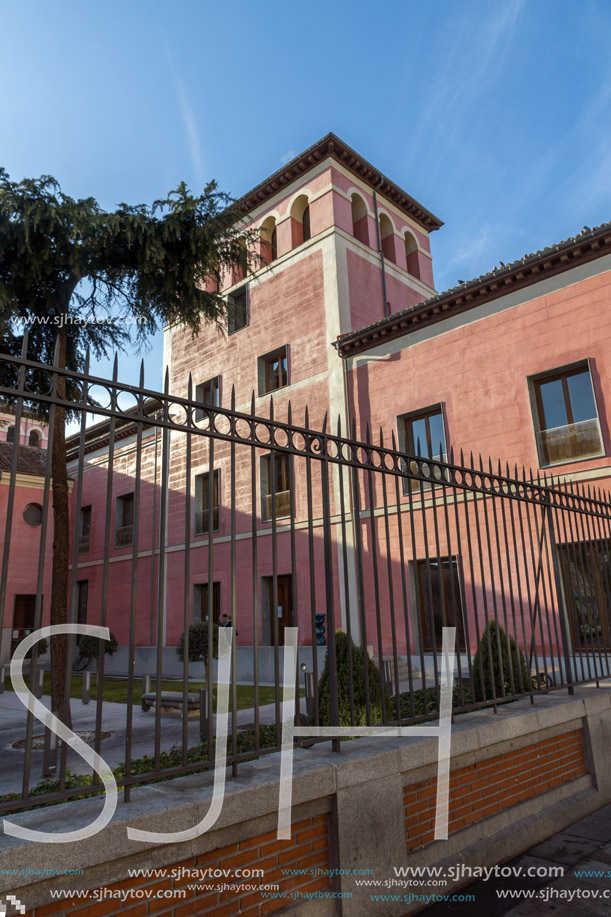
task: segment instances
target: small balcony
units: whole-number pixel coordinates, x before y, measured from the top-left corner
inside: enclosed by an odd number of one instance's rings
[[[596,458],[604,455],[604,447],[598,418],[587,420],[537,432],[537,442],[541,464],[546,466],[564,463],[581,459]]]
[[[291,497],[290,490],[277,492],[275,495],[275,515],[277,519],[289,517],[291,513]],[[264,517],[264,521],[271,521],[272,517],[272,494],[266,494],[263,499]]]

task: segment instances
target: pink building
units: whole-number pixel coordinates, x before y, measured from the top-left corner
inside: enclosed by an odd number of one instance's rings
[[[40,556],[43,509],[43,495],[46,464],[46,452],[38,448],[20,444],[17,460],[10,539],[10,547],[7,585],[4,605],[5,609],[4,627],[0,633],[0,662],[6,662],[19,642],[34,629],[39,572],[37,560]],[[13,447],[4,441],[0,443],[0,518],[2,522],[0,529],[0,556],[2,556],[6,537],[5,522],[8,510]],[[43,621],[47,624],[50,607],[50,593],[52,546],[52,532],[51,527],[47,532],[42,572],[43,589],[42,598],[42,609]]]
[[[604,303],[611,287],[611,228],[600,227],[439,295],[434,290],[429,234],[443,224],[332,133],[245,195],[241,203],[261,237],[262,266],[246,279],[225,277],[224,289],[230,305],[227,336],[205,326],[196,340],[182,327],[166,328],[164,357],[171,395],[187,399],[191,377],[193,399],[203,406],[194,419],[199,433],[146,427],[138,449],[137,424],[118,426],[112,451],[108,420],[88,429],[73,527],[79,538],[73,615],[98,624],[105,604],[107,621],[122,647],[112,665],[126,671],[131,607],[135,609],[136,664],[145,671],[161,642],[168,672],[176,663],[175,646],[186,622],[229,614],[238,633],[239,679],[252,677],[252,644],[261,646],[261,671],[271,674],[274,652],[286,626],[299,626],[301,645],[313,644],[315,615],[334,607],[335,623],[384,653],[425,656],[439,643],[443,614],[457,625],[459,647],[474,650],[478,634],[464,622],[479,622],[481,599],[506,613],[507,580],[539,576],[529,557],[490,556],[476,571],[460,546],[461,527],[480,525],[477,507],[465,500],[433,542],[431,523],[438,488],[417,488],[404,478],[388,493],[379,474],[370,488],[364,474],[355,490],[333,465],[325,506],[321,463],[278,453],[223,440],[224,410],[235,407],[247,438],[252,432],[245,415],[269,418],[272,396],[274,419],[305,427],[320,432],[326,415],[332,433],[356,423],[356,439],[366,441],[368,427],[401,450],[424,460],[474,453],[507,463],[607,488],[611,450],[607,399],[611,393],[610,320]],[[546,573],[548,645],[559,645],[555,620],[558,584]],[[414,625],[393,636],[396,623],[389,610],[400,595]],[[78,436],[69,443],[70,474],[79,479]],[[435,567],[438,587],[425,589],[423,567]],[[210,409],[219,408],[218,437],[210,437]],[[606,577],[608,554],[596,547],[596,565]],[[573,638],[579,644],[579,609],[571,607]],[[409,513],[412,520],[410,538],[400,526]],[[333,551],[326,557],[324,532],[331,534]],[[569,579],[573,560],[559,551]],[[177,418],[187,409],[178,401],[172,410]],[[151,399],[146,410],[153,415],[161,406]]]

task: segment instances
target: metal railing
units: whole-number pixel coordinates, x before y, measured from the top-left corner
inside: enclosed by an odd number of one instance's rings
[[[444,461],[406,455],[383,439],[357,438],[355,421],[347,436],[341,425],[293,423],[290,404],[286,421],[256,415],[254,393],[249,411],[218,407],[195,401],[191,380],[184,398],[170,392],[167,373],[163,393],[131,385],[109,380],[28,360],[25,346],[21,357],[0,355],[0,397],[12,403],[18,425],[25,406],[48,411],[49,457],[37,491],[43,512],[33,564],[34,630],[48,623],[52,556],[51,456],[55,410],[63,406],[77,417],[81,431],[69,441],[68,458],[72,479],[69,618],[109,627],[119,638],[123,683],[102,654],[97,658],[96,699],[87,707],[95,750],[116,769],[126,801],[134,785],[209,768],[214,764],[214,692],[201,663],[189,661],[196,586],[211,584],[201,616],[211,621],[226,613],[234,628],[228,760],[235,774],[241,761],[280,750],[284,628],[299,627],[298,688],[307,691],[301,711],[315,725],[409,724],[434,716],[439,702],[442,627],[456,626],[454,710],[459,712],[596,680],[610,675],[611,504],[606,493],[592,487],[461,457]],[[101,782],[73,778],[83,764],[63,742],[57,752],[37,748],[32,713],[12,711],[18,748],[2,749],[2,767],[21,773],[20,786],[0,804],[2,813],[101,791]],[[12,575],[23,494],[18,450],[13,448],[10,472],[2,474],[8,486],[0,584],[1,634],[11,634],[17,585]],[[129,545],[123,546],[114,529],[115,501],[133,492],[133,526]],[[288,455],[288,478],[278,488],[275,460],[268,462],[269,479],[262,480],[260,456]],[[82,554],[77,522],[83,505],[92,506],[89,553]],[[137,708],[140,676],[154,680],[154,714]],[[194,475],[205,473],[209,513],[195,503]],[[173,720],[163,711],[170,701],[163,679],[178,678],[172,702],[180,712]],[[33,648],[29,683],[40,689],[38,673],[44,663]],[[69,643],[65,674],[69,697],[76,648]],[[210,627],[205,655],[207,672],[214,672],[214,646]],[[44,767],[52,773],[56,753],[55,780],[33,791]],[[201,697],[200,719],[188,717],[193,692]],[[87,579],[87,609],[79,608],[79,583]],[[176,644],[184,633],[184,659],[177,673]],[[216,469],[220,470],[217,513],[213,490]],[[74,730],[83,729],[82,715],[74,708]],[[206,517],[208,530],[200,534],[195,519]],[[87,415],[95,415],[102,426],[86,427]],[[64,378],[72,400],[59,395]],[[121,703],[116,697],[117,684],[125,689]]]

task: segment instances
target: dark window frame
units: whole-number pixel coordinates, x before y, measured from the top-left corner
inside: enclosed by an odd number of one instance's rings
[[[90,549],[92,507],[90,504],[85,506],[81,507],[79,516],[78,537],[78,554],[84,554],[89,553]],[[84,523],[87,518],[88,522],[85,527]]]
[[[195,401],[209,407],[220,407],[221,401],[221,375],[217,375],[196,386],[195,391]],[[195,422],[203,420],[207,416],[202,409],[196,408],[194,414]],[[212,399],[205,397],[212,394]]]
[[[600,458],[606,456],[606,448],[601,428],[598,404],[592,374],[590,358],[579,361],[529,376],[527,382],[529,387],[537,452],[541,468],[584,461],[595,458]],[[567,421],[566,428],[575,424],[572,404],[567,382],[569,377],[588,373],[596,415],[591,420],[596,422],[598,430],[599,448],[598,452],[588,452],[581,455],[577,454],[570,457],[551,460],[548,451],[549,447],[543,443],[542,434],[562,427],[546,427],[545,414],[541,385],[556,381],[561,381],[563,398]],[[574,432],[571,437],[575,443]]]
[[[442,633],[431,634],[430,629],[431,622],[426,612],[429,601],[429,578],[432,592],[433,585],[441,584],[441,593],[446,597],[442,601],[451,617],[447,621],[447,626],[456,626],[455,651],[466,652],[467,642],[465,628],[465,611],[462,586],[464,581],[461,556],[456,554],[439,556],[419,557],[410,562],[410,576],[413,586],[412,599],[416,601],[418,616],[419,642],[421,650],[427,653],[440,652],[442,648]],[[439,578],[439,572],[431,568],[438,565],[438,560],[443,565],[449,565],[455,572],[454,598],[458,605],[457,609],[451,609],[452,593],[451,588],[445,593],[444,578]],[[433,621],[437,620],[433,612]]]
[[[196,474],[194,482],[194,536],[200,536],[209,535],[208,502],[210,471]],[[213,498],[212,515],[213,533],[220,531],[220,520],[221,490],[220,469],[216,467],[213,471]]]
[[[227,334],[231,336],[249,325],[249,294],[248,283],[242,283],[238,288],[231,293],[227,295],[228,308],[227,313]],[[244,300],[239,302],[236,300],[242,300],[242,295]]]
[[[207,581],[202,583],[195,583],[193,587],[193,622],[202,622],[207,620],[208,614],[208,595],[209,583]],[[221,614],[221,581],[213,581],[212,600],[212,609],[213,623],[219,625]],[[199,609],[197,607],[197,601],[198,591],[200,596],[199,601]],[[199,618],[196,616],[199,611]]]
[[[258,368],[259,396],[262,397],[268,394],[272,394],[289,385],[289,349],[287,344],[258,358]],[[272,366],[276,360],[278,363],[278,370],[277,374],[279,383],[278,385],[272,385],[274,373]]]
[[[448,456],[448,440],[445,407],[444,402],[438,402],[424,408],[399,415],[397,419],[398,429],[398,437],[401,450],[408,455],[420,458],[424,461],[428,459],[447,462]],[[426,455],[418,453],[416,447],[417,443],[413,440],[413,433],[409,425],[418,420],[424,419],[427,439],[426,445],[427,451]],[[444,451],[436,460],[438,444],[434,445],[431,440],[430,423],[429,419],[434,416],[440,416],[442,425],[444,439],[443,443]],[[402,482],[403,494],[408,495],[410,487],[410,480],[404,478]],[[420,489],[420,481],[412,481],[412,493]],[[429,483],[421,482],[424,489],[431,488]]]
[[[115,548],[133,547],[134,507],[135,496],[134,491],[117,496],[115,507]],[[131,504],[131,508],[129,514],[131,521],[126,524],[125,519],[126,515],[125,508]]]
[[[291,485],[292,481],[291,456],[287,453],[274,452],[274,457],[276,468],[276,476],[274,492],[276,510],[275,515],[276,521],[291,518],[293,511]],[[260,464],[261,512],[262,522],[267,523],[272,523],[271,453],[261,456]]]

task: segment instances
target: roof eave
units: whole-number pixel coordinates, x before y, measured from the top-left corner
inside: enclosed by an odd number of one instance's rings
[[[445,292],[360,330],[341,337],[333,343],[342,359],[351,357],[435,323],[501,297],[537,282],[593,260],[611,252],[611,224],[606,224],[599,229],[528,257],[503,269]]]
[[[444,225],[442,221],[374,167],[333,133],[329,133],[324,137],[248,192],[237,201],[235,206],[245,212],[249,212],[260,206],[275,194],[282,190],[326,158],[331,157],[343,165],[395,204],[428,232],[432,232]]]

